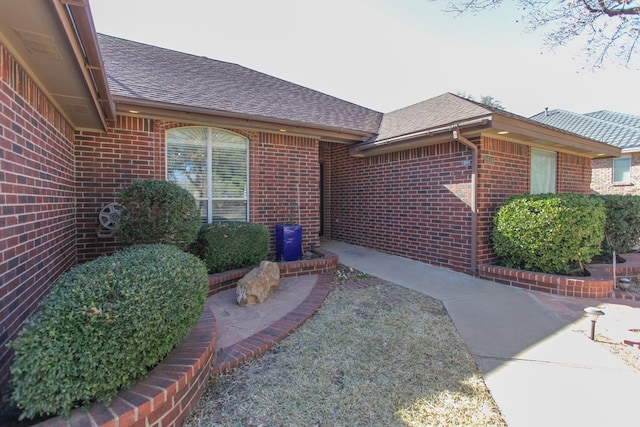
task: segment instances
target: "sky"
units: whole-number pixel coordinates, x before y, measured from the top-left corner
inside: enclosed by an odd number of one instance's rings
[[[544,47],[544,31],[527,32],[514,5],[504,5],[497,9],[461,16],[445,12],[448,0],[182,0],[89,0],[97,32],[244,66],[382,112],[390,112],[447,92],[468,94],[478,99],[482,96],[493,96],[510,112],[528,117],[549,108],[584,113],[606,109],[640,116],[640,70],[609,62],[605,69],[592,70],[576,42],[551,51]]]

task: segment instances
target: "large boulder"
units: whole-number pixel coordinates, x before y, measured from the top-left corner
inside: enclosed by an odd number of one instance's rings
[[[277,263],[268,261],[262,261],[259,267],[252,270],[239,281],[236,290],[236,295],[237,301],[240,306],[251,306],[266,301],[273,293],[279,283],[280,273]]]

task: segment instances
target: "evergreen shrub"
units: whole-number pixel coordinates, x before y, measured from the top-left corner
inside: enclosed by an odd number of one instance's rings
[[[123,207],[119,230],[120,242],[126,246],[138,244],[173,244],[184,250],[193,242],[202,223],[199,210],[194,198],[189,192],[173,182],[153,179],[137,181],[121,193],[119,203]]]
[[[600,255],[604,258],[610,259],[614,250],[618,254],[630,252],[640,241],[640,196],[632,195],[599,195],[594,197],[602,201],[605,207],[606,214],[605,237],[602,244],[602,250]]]
[[[219,222],[202,226],[194,245],[194,251],[205,263],[209,272],[214,273],[238,268],[253,267],[266,259],[268,253],[270,236],[266,227],[260,224],[237,222]]]
[[[17,407],[22,410],[22,418],[51,415],[67,416],[74,407],[87,405],[95,401],[107,401],[120,390],[132,384],[165,357],[186,335],[202,314],[208,286],[208,275],[201,260],[170,245],[138,245],[75,267],[60,277],[54,285],[51,292],[42,302],[37,313],[30,318],[12,345],[15,351],[15,360],[11,368],[14,389],[12,397]]]
[[[583,264],[590,262],[593,257],[599,253],[604,234],[605,224],[605,211],[602,201],[593,197],[589,198],[579,194],[542,194],[511,197],[499,210],[494,219],[494,226],[492,237],[495,252],[501,259],[503,265],[508,267],[549,273],[566,274],[577,268],[583,269]]]

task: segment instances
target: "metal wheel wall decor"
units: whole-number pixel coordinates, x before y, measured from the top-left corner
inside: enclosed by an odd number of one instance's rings
[[[100,238],[114,237],[119,225],[121,217],[122,206],[117,203],[109,203],[103,207],[99,213],[98,218],[99,224],[97,233]]]

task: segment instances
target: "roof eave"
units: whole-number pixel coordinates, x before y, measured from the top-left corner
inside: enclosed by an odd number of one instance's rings
[[[0,42],[38,87],[41,92],[71,127],[77,129],[105,130],[110,118],[109,114],[115,118],[115,110],[107,108],[110,94],[106,84],[106,75],[100,68],[101,61],[88,0],[45,0],[29,3],[28,8],[25,2],[3,2],[0,17]]]
[[[172,120],[183,120],[193,123],[232,127],[249,130],[255,130],[317,138],[321,140],[346,144],[351,144],[371,139],[376,134],[363,131],[281,119],[265,116],[252,115],[169,103],[122,96],[113,96],[116,106],[116,111],[129,115],[133,114],[153,118]]]
[[[493,128],[491,132],[508,139],[516,139],[520,142],[525,144],[553,150],[560,152],[565,152],[591,158],[619,157],[621,153],[620,148],[608,144],[583,137],[554,127],[503,115],[496,113],[493,118]]]
[[[93,102],[94,106],[99,113],[103,128],[106,130],[107,126],[115,123],[115,109],[108,86],[107,78],[99,48],[95,29],[88,0],[79,0],[72,2],[60,0],[50,0],[52,4],[72,49],[76,63],[82,75]]]
[[[395,136],[380,140],[375,140],[362,143],[351,148],[350,155],[357,157],[364,157],[436,144],[448,141],[453,139],[453,131],[456,130],[466,133],[476,133],[484,129],[491,127],[492,115],[484,115],[475,117],[430,128],[408,134]]]
[[[497,112],[491,114],[471,118],[409,134],[392,137],[377,141],[371,141],[359,144],[351,148],[351,156],[365,157],[445,142],[454,139],[452,131],[457,130],[467,138],[473,138],[482,135],[514,141],[518,143],[582,156],[590,158],[598,158],[619,157],[621,153],[620,148],[586,138],[551,127]]]

